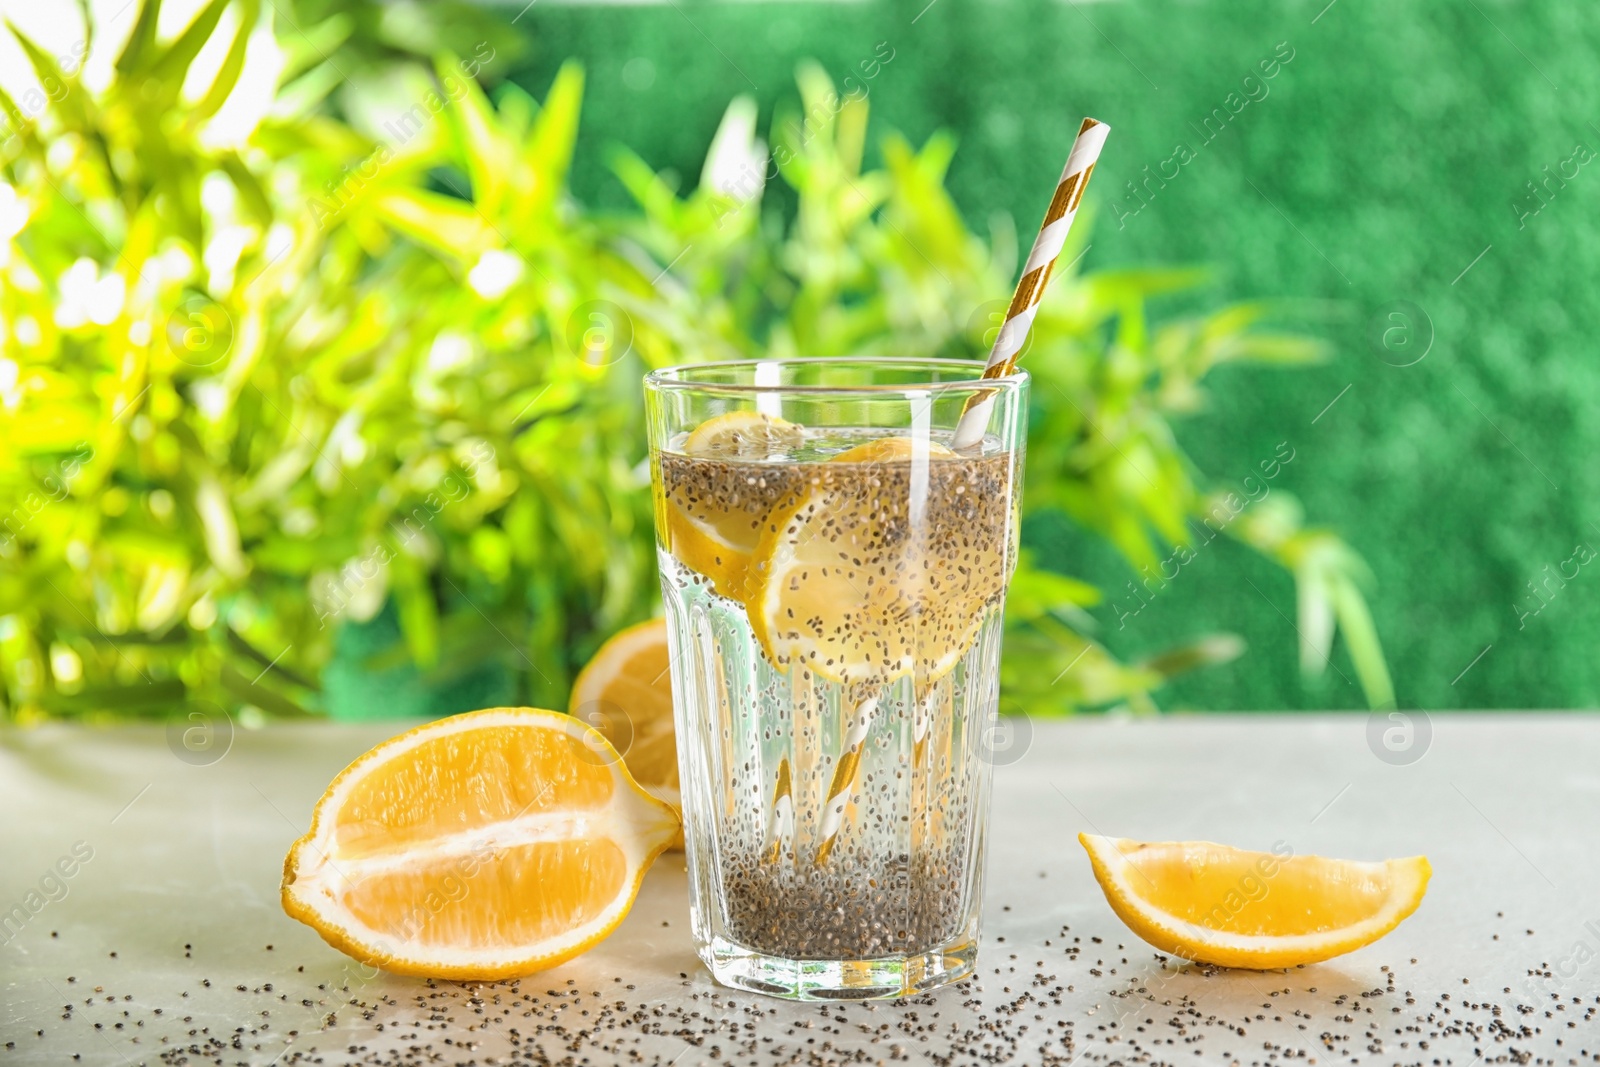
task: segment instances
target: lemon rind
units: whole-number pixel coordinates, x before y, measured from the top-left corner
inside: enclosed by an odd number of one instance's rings
[[[506,945],[475,951],[430,947],[425,954],[393,950],[393,937],[358,920],[339,904],[333,890],[347,877],[331,854],[332,816],[371,766],[387,762],[424,743],[459,732],[500,726],[555,729],[616,755],[601,734],[571,716],[541,709],[496,708],[430,722],[384,742],[351,762],[335,779],[314,810],[311,829],[293,844],[285,860],[281,899],[286,913],[316,930],[330,945],[349,955],[394,973],[465,980],[493,980],[535,973],[580,955],[608,936],[629,912],[646,872],[679,830],[678,814],[634,782],[619,757],[612,764],[614,780],[622,787],[613,791],[609,814],[615,827],[634,831],[607,836],[623,853],[634,873],[631,883],[600,914],[563,935],[522,946]],[[486,826],[476,838],[495,837]],[[494,827],[515,826],[517,818]]]
[[[1361,948],[1388,934],[1417,909],[1423,898],[1432,870],[1425,856],[1417,856],[1380,862],[1342,861],[1389,875],[1392,889],[1379,910],[1357,923],[1336,930],[1310,934],[1279,936],[1238,934],[1193,924],[1149,905],[1134,891],[1128,875],[1135,867],[1118,846],[1122,840],[1083,833],[1078,838],[1089,855],[1097,879],[1112,909],[1133,932],[1156,948],[1189,960],[1242,969],[1269,970],[1321,962]]]

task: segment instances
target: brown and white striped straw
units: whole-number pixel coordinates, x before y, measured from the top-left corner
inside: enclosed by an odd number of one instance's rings
[[[781,855],[784,841],[793,835],[794,821],[794,807],[789,760],[784,756],[779,763],[768,832],[769,842],[767,858],[769,863],[775,863]]]
[[[1079,207],[1110,127],[1092,118],[1083,120],[983,374],[986,379],[1001,378],[1012,372]],[[821,841],[813,861],[818,867],[825,863],[835,845],[854,785],[865,740],[880,700],[875,697],[862,701],[844,739],[844,749],[835,768],[822,814]],[[957,449],[971,448],[983,439],[994,400],[992,392],[976,392],[968,399],[953,439]],[[924,694],[916,709],[914,723],[914,752],[919,763],[931,716],[931,694]],[[788,803],[786,768],[780,768],[779,784],[775,792],[773,828],[774,847],[780,842],[783,819],[778,810]]]
[[[820,867],[825,863],[836,842],[855,781],[864,744],[879,703],[879,697],[871,697],[862,701],[844,739],[844,751],[836,765],[823,811],[821,838],[814,860],[815,865]]]
[[[1108,125],[1091,118],[1085,118],[1069,153],[1064,169],[989,357],[983,378],[990,379],[1008,376],[1014,368],[1072,224],[1109,131]],[[994,392],[980,391],[968,398],[952,442],[957,449],[969,449],[982,442],[994,401]]]

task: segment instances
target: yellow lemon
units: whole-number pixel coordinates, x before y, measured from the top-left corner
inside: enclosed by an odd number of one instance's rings
[[[397,973],[467,980],[492,980],[528,974],[569,960],[611,934],[627,913],[648,867],[680,830],[674,811],[636,786],[605,739],[570,715],[535,709],[489,709],[432,722],[380,744],[340,772],[316,806],[310,831],[293,845],[285,861],[282,902],[289,915],[315,928],[329,943],[355,957]]]
[[[709,464],[692,468],[706,475],[706,479],[675,483],[666,495],[662,517],[668,551],[682,564],[710,580],[717,593],[734,600],[744,599],[750,556],[759,536],[761,521],[771,503],[770,495],[735,482],[728,473],[712,470]],[[777,417],[750,411],[735,411],[711,418],[688,434],[681,447],[683,454],[695,459],[741,461],[759,460],[800,446],[805,439],[802,427]]]
[[[1011,562],[1008,468],[1004,457],[966,461],[938,443],[884,437],[850,449],[817,466],[805,485],[766,519],[748,571],[746,609],[752,629],[771,661],[783,670],[797,663],[828,679],[842,682],[885,681],[910,673],[928,681],[949,672],[970,647],[979,627],[1002,597]]]
[[[679,769],[676,750],[666,622],[659,617],[623,630],[609,638],[576,678],[568,707],[571,713],[598,729],[620,752],[632,778],[648,792],[681,812]],[[673,846],[682,847],[681,834]]]
[[[1242,850],[1208,842],[1145,842],[1080,834],[1097,879],[1112,908],[1134,933],[1158,949],[1194,961],[1244,969],[1278,969],[1328,960],[1378,940],[1417,909],[1432,872],[1423,856],[1369,862]]]

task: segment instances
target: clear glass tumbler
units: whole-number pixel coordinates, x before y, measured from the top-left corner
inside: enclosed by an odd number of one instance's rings
[[[975,968],[990,782],[985,743],[997,711],[1002,602],[1014,566],[1026,415],[1026,374],[980,382],[973,363],[946,360],[845,358],[700,364],[656,371],[645,378],[659,558],[669,635],[693,928],[697,950],[718,981],[739,988],[802,1000],[908,996],[965,977]],[[964,409],[980,398],[989,425],[980,444],[957,451],[952,435]]]

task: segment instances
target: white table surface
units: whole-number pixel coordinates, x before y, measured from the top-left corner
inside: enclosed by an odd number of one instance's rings
[[[356,754],[402,727],[278,726],[236,733],[225,756],[202,766],[177,759],[162,728],[0,730],[0,913],[24,907],[21,929],[0,930],[0,1064],[314,1063],[837,1064],[1384,1063],[1600,1063],[1600,719],[1590,715],[1434,715],[1425,756],[1407,766],[1382,761],[1369,746],[1367,716],[1248,716],[1037,722],[1025,757],[997,770],[983,945],[978,978],[905,1003],[794,1005],[713,986],[689,945],[683,858],[668,854],[650,874],[632,914],[610,939],[574,962],[519,982],[472,986],[367,973],[279,910],[281,859],[331,777]],[[1370,859],[1426,852],[1436,872],[1422,909],[1383,942],[1326,964],[1281,973],[1224,972],[1164,960],[1121,925],[1104,902],[1075,837],[1080,830],[1147,839],[1205,838],[1261,849],[1285,841],[1297,852]],[[75,847],[93,854],[67,878],[40,884]]]

